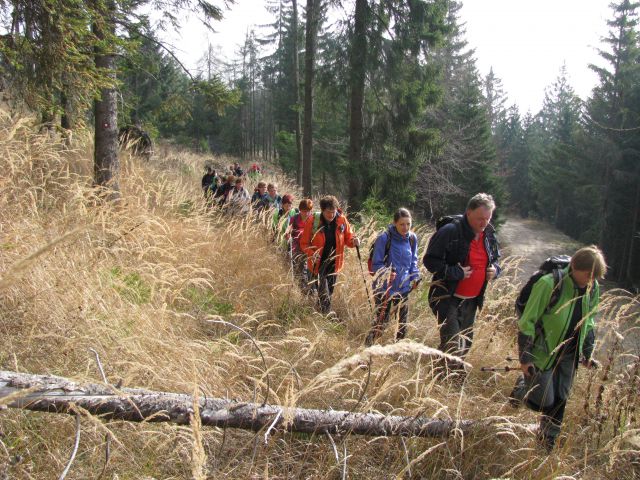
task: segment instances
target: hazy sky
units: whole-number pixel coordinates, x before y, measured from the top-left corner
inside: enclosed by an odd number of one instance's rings
[[[601,45],[600,39],[608,33],[606,22],[611,17],[610,0],[466,0],[461,11],[461,20],[466,23],[466,36],[470,47],[474,48],[478,69],[484,77],[492,66],[495,74],[501,79],[510,104],[516,103],[522,113],[530,110],[535,114],[542,105],[545,89],[555,81],[562,65],[566,63],[571,85],[582,99],[586,98],[597,81],[595,74],[588,69],[588,63],[602,63],[596,51]],[[236,0],[236,4],[225,15],[225,20],[214,25],[218,33],[208,33],[196,19],[190,18],[178,37],[174,37],[173,42],[181,58],[189,68],[194,68],[206,49],[208,42],[220,47],[218,51],[230,58],[242,42],[247,31],[252,25],[270,23],[272,18],[265,9],[261,0]]]

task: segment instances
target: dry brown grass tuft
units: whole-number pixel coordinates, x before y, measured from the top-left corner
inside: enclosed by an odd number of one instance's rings
[[[487,419],[486,425],[471,435],[457,434],[445,440],[353,437],[334,438],[336,449],[326,437],[275,432],[266,446],[261,435],[240,431],[203,428],[194,420],[189,427],[102,421],[82,415],[82,441],[69,478],[97,478],[105,464],[105,433],[112,447],[103,478],[340,478],[345,467],[351,478],[550,478],[561,475],[584,478],[631,478],[638,473],[638,298],[616,290],[606,294],[600,327],[602,371],[580,373],[568,410],[562,446],[548,458],[536,450],[529,425],[537,418],[530,412],[511,410],[505,403],[514,375],[481,373],[479,366],[503,364],[505,355],[515,353],[515,320],[512,309],[516,260],[507,258],[505,275],[490,288],[487,307],[478,320],[474,346],[468,359],[473,368],[462,386],[433,373],[431,359],[438,334],[422,287],[412,298],[408,341],[392,344],[393,324],[377,345],[365,351],[362,345],[370,325],[371,313],[355,252],[348,251],[345,271],[336,290],[334,306],[343,323],[337,324],[314,312],[313,303],[292,284],[289,267],[270,241],[266,224],[206,209],[199,186],[201,170],[207,158],[161,146],[158,156],[147,163],[122,156],[122,202],[116,205],[99,202],[91,185],[91,142],[82,134],[74,151],[32,132],[31,121],[0,115],[0,144],[4,153],[0,186],[0,358],[2,369],[55,374],[94,381],[100,378],[91,348],[98,352],[110,382],[153,389],[276,403],[291,406],[345,409],[456,419]],[[75,423],[71,417],[4,410],[0,422],[0,469],[11,478],[53,478],[62,472],[72,449]],[[369,243],[381,227],[368,223],[357,231]],[[298,191],[284,176],[272,175],[282,193]],[[431,232],[422,227],[420,237],[422,253]],[[357,368],[361,361],[372,358],[371,369]],[[228,165],[233,159],[213,159],[218,166]]]

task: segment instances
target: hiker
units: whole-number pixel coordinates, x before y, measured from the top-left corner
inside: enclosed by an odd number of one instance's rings
[[[274,212],[272,219],[272,226],[274,234],[274,240],[277,244],[281,242],[281,246],[288,250],[286,239],[286,233],[290,222],[290,218],[298,214],[297,209],[293,208],[293,196],[289,194],[285,194],[282,198],[282,207]]]
[[[232,168],[232,169],[234,176],[238,177],[242,177],[244,176],[244,172],[238,162],[235,162]]]
[[[253,181],[260,177],[261,173],[262,173],[260,168],[258,164],[257,163],[253,163],[249,169],[248,174],[249,178]]]
[[[206,202],[208,207],[212,206],[212,205],[218,201],[219,197],[218,193],[221,187],[220,181],[220,177],[216,175],[213,179],[213,183],[211,183],[205,193]]]
[[[235,187],[227,193],[227,199],[226,204],[227,204],[229,213],[233,215],[239,215],[248,213],[250,204],[250,194],[244,186],[244,180],[241,178],[235,178]]]
[[[228,175],[225,180],[225,183],[222,184],[215,193],[214,198],[219,205],[222,205],[226,203],[229,192],[234,188],[235,182],[235,177],[232,175]]]
[[[482,309],[485,290],[489,281],[498,276],[501,271],[498,262],[500,255],[494,228],[490,223],[495,206],[492,196],[485,193],[478,193],[470,199],[463,215],[445,217],[438,222],[437,229],[429,241],[426,253],[423,259],[424,266],[433,274],[433,283],[429,292],[429,304],[437,318],[440,336],[440,350],[459,356],[464,358],[471,346],[473,337],[473,327],[477,311]]]
[[[309,281],[307,265],[307,257],[300,244],[300,240],[307,220],[311,215],[313,207],[313,201],[310,199],[302,199],[298,206],[298,213],[289,219],[289,227],[285,236],[291,243],[292,262],[294,273],[294,277],[298,280],[300,287],[303,292],[307,293],[309,288]]]
[[[210,186],[214,183],[216,176],[217,178],[216,171],[209,166],[206,167],[206,172],[202,178],[201,183],[201,187],[203,191],[205,197],[207,197],[211,192]]]
[[[266,203],[265,208],[268,208],[278,210],[282,207],[282,198],[277,192],[277,186],[270,182],[267,186],[267,196],[265,197]]]
[[[344,250],[345,246],[352,248],[358,247],[360,243],[358,238],[353,235],[350,225],[340,208],[338,200],[333,196],[325,196],[320,201],[321,212],[314,213],[306,221],[300,241],[301,248],[307,254],[309,271],[315,276],[315,282],[318,292],[320,311],[324,314],[330,314],[333,318],[337,318],[335,312],[331,312],[331,299],[335,286],[337,275],[342,269],[344,262]]]
[[[556,286],[553,273],[542,276],[534,284],[521,317],[518,322],[519,331],[518,336],[519,357],[522,373],[511,396],[524,402],[529,408],[542,413],[538,435],[538,439],[548,452],[552,450],[560,431],[567,400],[579,362],[589,369],[598,365],[592,358],[595,338],[594,319],[599,303],[599,285],[597,279],[602,279],[606,273],[607,268],[603,254],[595,245],[579,249],[571,258],[569,266],[560,271],[561,278]],[[550,303],[557,288],[557,299]]]
[[[373,288],[376,307],[376,316],[372,327],[365,341],[365,346],[371,346],[377,338],[381,335],[389,321],[391,310],[398,318],[398,329],[396,335],[396,341],[403,339],[406,335],[409,293],[417,286],[420,278],[417,251],[418,240],[416,234],[411,231],[412,219],[411,214],[406,208],[400,208],[394,214],[393,223],[389,225],[386,231],[377,236],[373,249],[371,267],[371,273],[375,276]]]
[[[253,194],[251,198],[251,203],[255,212],[261,212],[266,206],[268,202],[266,196],[267,198],[267,184],[261,180],[257,185]]]

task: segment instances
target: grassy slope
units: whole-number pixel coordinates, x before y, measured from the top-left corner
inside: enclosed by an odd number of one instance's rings
[[[463,388],[432,377],[430,360],[413,353],[392,353],[374,358],[370,381],[363,370],[326,371],[341,360],[361,352],[371,316],[356,256],[350,251],[335,297],[335,307],[345,326],[338,326],[321,317],[291,283],[288,266],[269,241],[263,225],[207,212],[200,197],[199,176],[205,158],[164,149],[147,165],[123,156],[121,205],[101,205],[92,192],[90,143],[79,138],[77,150],[69,151],[31,132],[27,120],[14,121],[5,116],[0,119],[3,176],[0,180],[0,368],[35,373],[50,373],[94,382],[100,378],[90,347],[98,351],[110,381],[128,386],[250,400],[264,396],[266,374],[253,344],[231,329],[206,321],[222,318],[252,332],[266,357],[271,385],[268,401],[285,405],[471,419],[496,418],[496,423],[473,434],[446,440],[348,437],[335,439],[341,464],[346,451],[349,478],[395,478],[411,472],[414,478],[550,478],[560,474],[584,478],[634,478],[632,459],[637,457],[638,360],[627,370],[619,366],[623,356],[612,355],[614,332],[628,315],[624,309],[638,303],[619,292],[606,298],[600,332],[610,336],[610,351],[597,353],[607,368],[595,375],[581,370],[568,408],[564,430],[569,439],[549,459],[536,452],[532,435],[517,425],[535,422],[535,413],[511,410],[504,402],[514,377],[481,373],[480,365],[497,364],[515,351],[512,303],[517,287],[512,285],[516,261],[507,259],[505,275],[490,288],[487,307],[477,321],[475,344],[468,360],[475,366]],[[110,438],[111,456],[103,478],[338,478],[342,471],[328,438],[278,433],[265,446],[261,436],[242,431],[152,424],[105,423],[83,416],[80,449],[68,478],[97,478],[104,466],[105,434]],[[75,427],[71,417],[5,410],[0,418],[0,460],[9,478],[56,478],[62,471],[71,452]],[[437,346],[436,324],[424,301],[424,291],[413,299],[409,337],[430,346]],[[360,228],[360,238],[372,239],[376,225]],[[281,192],[294,189],[280,177]],[[421,232],[422,252],[429,232]],[[381,341],[390,343],[390,330]],[[608,372],[614,358],[615,374]]]

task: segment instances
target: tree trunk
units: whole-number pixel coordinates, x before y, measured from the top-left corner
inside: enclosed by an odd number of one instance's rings
[[[109,198],[114,199],[119,198],[119,175],[120,167],[118,155],[117,102],[115,87],[111,86],[101,90],[100,98],[94,102],[95,129],[94,162],[94,179],[96,185],[110,189]],[[111,0],[105,3],[98,1],[92,1],[91,5],[97,14],[92,29],[99,43],[95,50],[95,62],[97,69],[105,71],[109,80],[115,83],[116,73],[116,63],[115,55],[107,46],[115,35],[115,16],[116,4]]]
[[[297,184],[302,186],[303,180],[303,170],[304,172],[302,149],[303,151],[302,143],[300,109],[300,86],[299,63],[298,28],[298,17],[297,0],[292,0],[293,16],[292,26],[293,34],[293,79],[295,92],[295,124],[296,148]]]
[[[358,209],[361,201],[361,184],[363,137],[363,112],[367,50],[367,27],[368,5],[367,0],[356,0],[353,36],[350,55],[350,68],[351,76],[350,80],[351,94],[350,100],[349,153],[348,157],[349,165],[349,203],[352,209]]]
[[[13,397],[7,400],[7,407],[54,413],[73,413],[76,406],[108,420],[113,419],[137,422],[169,422],[187,426],[193,413],[194,398],[190,395],[125,388],[119,389],[106,385],[77,383],[62,377],[35,375],[4,371],[0,371],[0,398]],[[202,425],[208,426],[237,428],[258,431],[272,426],[293,432],[322,434],[347,433],[372,436],[396,436],[445,437],[455,429],[467,432],[475,425],[480,423],[467,420],[452,421],[421,417],[407,417],[368,413],[354,413],[346,411],[305,409],[301,408],[285,409],[281,406],[246,403],[216,398],[199,398],[199,412]]]
[[[304,196],[310,198],[312,194],[312,153],[313,131],[313,88],[315,69],[315,64],[316,42],[319,12],[319,0],[307,0],[307,17],[305,51],[305,65],[304,110],[303,154],[303,192]]]

